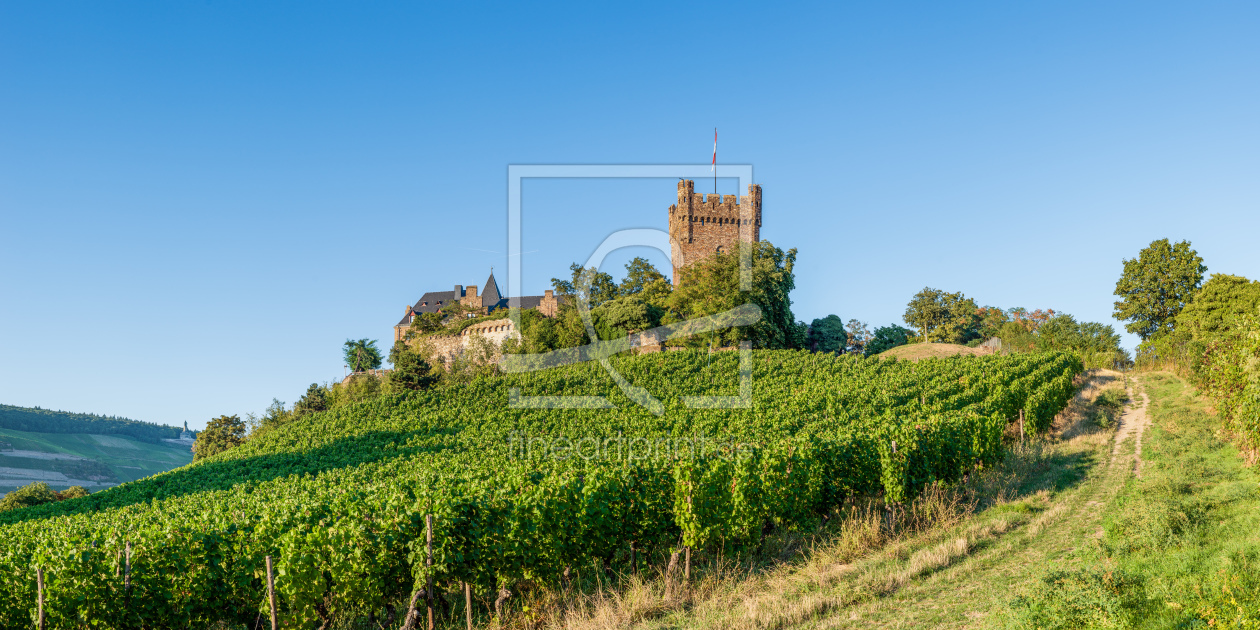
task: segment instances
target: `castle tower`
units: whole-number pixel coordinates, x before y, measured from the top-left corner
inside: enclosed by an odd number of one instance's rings
[[[669,207],[669,231],[672,246],[673,284],[678,285],[682,268],[717,252],[729,252],[736,242],[754,243],[759,241],[759,229],[761,225],[762,193],[760,185],[749,185],[747,194],[741,198],[737,195],[695,194],[693,180],[680,180],[677,187],[678,201]]]

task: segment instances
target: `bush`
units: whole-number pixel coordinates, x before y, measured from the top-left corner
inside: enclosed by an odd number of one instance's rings
[[[346,382],[334,384],[330,391],[330,407],[336,407],[372,399],[381,394],[382,386],[382,379],[373,374],[357,374],[351,376]]]
[[[1103,428],[1109,428],[1116,425],[1128,400],[1124,391],[1119,389],[1109,389],[1100,393],[1093,402],[1094,410],[1092,420],[1099,426]]]
[[[1139,620],[1146,606],[1145,586],[1141,578],[1122,571],[1077,570],[1051,572],[1027,594],[1016,597],[1011,606],[1011,628],[1074,629],[1090,627],[1129,627]]]
[[[17,489],[0,499],[0,512],[10,510],[17,509],[54,502],[58,500],[57,494],[44,482],[36,482]]]
[[[65,490],[56,493],[58,500],[64,500],[84,497],[90,494],[86,488],[77,485],[69,487]]]

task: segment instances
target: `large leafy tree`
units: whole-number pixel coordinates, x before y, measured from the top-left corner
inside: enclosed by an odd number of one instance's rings
[[[739,243],[729,252],[718,252],[682,269],[680,282],[668,299],[669,312],[661,322],[682,321],[721,313],[745,304],[755,304],[761,309],[761,319],[752,325],[731,328],[709,335],[698,336],[695,341],[733,346],[743,340],[749,340],[754,347],[772,349],[797,348],[805,345],[805,325],[797,323],[791,309],[790,291],[795,287],[794,267],[797,251],[792,249],[785,252],[766,241],[755,243]],[[746,291],[740,289],[740,257],[747,249],[751,262],[751,288]]]
[[[1137,258],[1123,260],[1123,272],[1116,285],[1114,294],[1122,298],[1114,303],[1114,318],[1127,322],[1125,327],[1128,332],[1134,333],[1145,341],[1173,331],[1174,319],[1191,301],[1201,285],[1206,268],[1202,259],[1186,240],[1173,244],[1167,239],[1161,239],[1153,242],[1139,253]]]
[[[553,287],[558,294],[571,297],[575,300],[585,297],[588,301],[591,308],[597,307],[604,302],[618,296],[620,290],[610,274],[599,271],[595,268],[583,268],[579,263],[572,263],[570,267],[571,277],[568,281],[552,277]]]
[[[605,302],[592,311],[595,325],[602,338],[618,337],[652,328],[659,324],[664,311],[642,299],[639,295],[626,295]]]
[[[907,344],[912,331],[896,324],[876,328],[870,339],[863,349],[864,356],[872,356],[896,347]]]
[[[1230,335],[1237,327],[1242,318],[1254,315],[1260,306],[1260,283],[1243,277],[1225,274],[1212,274],[1211,278],[1203,285],[1194,298],[1175,318],[1175,329],[1196,341],[1212,342]]]
[[[237,415],[228,416],[224,415],[210,420],[205,430],[199,433],[193,446],[194,460],[200,460],[245,443],[246,425]]]
[[[619,287],[620,296],[636,296],[648,303],[659,307],[663,306],[672,288],[669,280],[646,259],[641,257],[635,257],[626,266],[626,273]]]
[[[961,292],[951,293],[928,287],[914,296],[908,305],[903,318],[906,323],[919,330],[923,341],[951,343],[965,343],[975,328],[978,308],[973,300],[964,296]]]
[[[810,324],[807,337],[807,346],[811,351],[829,353],[841,353],[845,351],[848,341],[848,336],[842,319],[834,313],[823,318],[817,318]]]
[[[1011,315],[1001,308],[990,306],[985,306],[977,310],[976,317],[977,331],[982,338],[986,338],[998,336],[1003,325],[1011,321]]]
[[[380,368],[383,360],[381,353],[376,345],[377,341],[368,339],[348,340],[343,344],[344,360],[354,373]]]

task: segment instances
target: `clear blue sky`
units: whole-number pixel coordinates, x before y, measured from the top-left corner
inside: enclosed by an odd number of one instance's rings
[[[832,313],[877,324],[899,321],[909,296],[925,286],[964,292],[984,305],[1052,308],[1108,324],[1121,260],[1161,237],[1191,240],[1211,270],[1260,278],[1260,36],[1260,5],[1253,3],[863,3],[710,5],[581,3],[565,6],[394,3],[208,2],[5,2],[0,14],[0,401],[202,427],[211,416],[261,411],[274,396],[291,404],[310,382],[340,378],[345,338],[390,339],[391,327],[422,291],[484,282],[489,266],[503,267],[506,242],[506,166],[513,163],[708,163],[713,127],[720,128],[719,162],[753,164],[764,193],[764,239],[801,250],[793,308],[804,321]],[[525,292],[537,293],[614,229],[664,226],[674,181],[559,180],[526,184]]]

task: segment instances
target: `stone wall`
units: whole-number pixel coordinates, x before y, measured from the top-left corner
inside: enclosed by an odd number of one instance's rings
[[[552,289],[546,289],[538,307],[539,312],[546,317],[555,317],[559,310],[559,302]]]
[[[462,347],[467,348],[474,335],[479,335],[499,346],[508,338],[519,338],[519,334],[516,329],[513,320],[506,319],[491,320],[468,326],[461,332]]]

